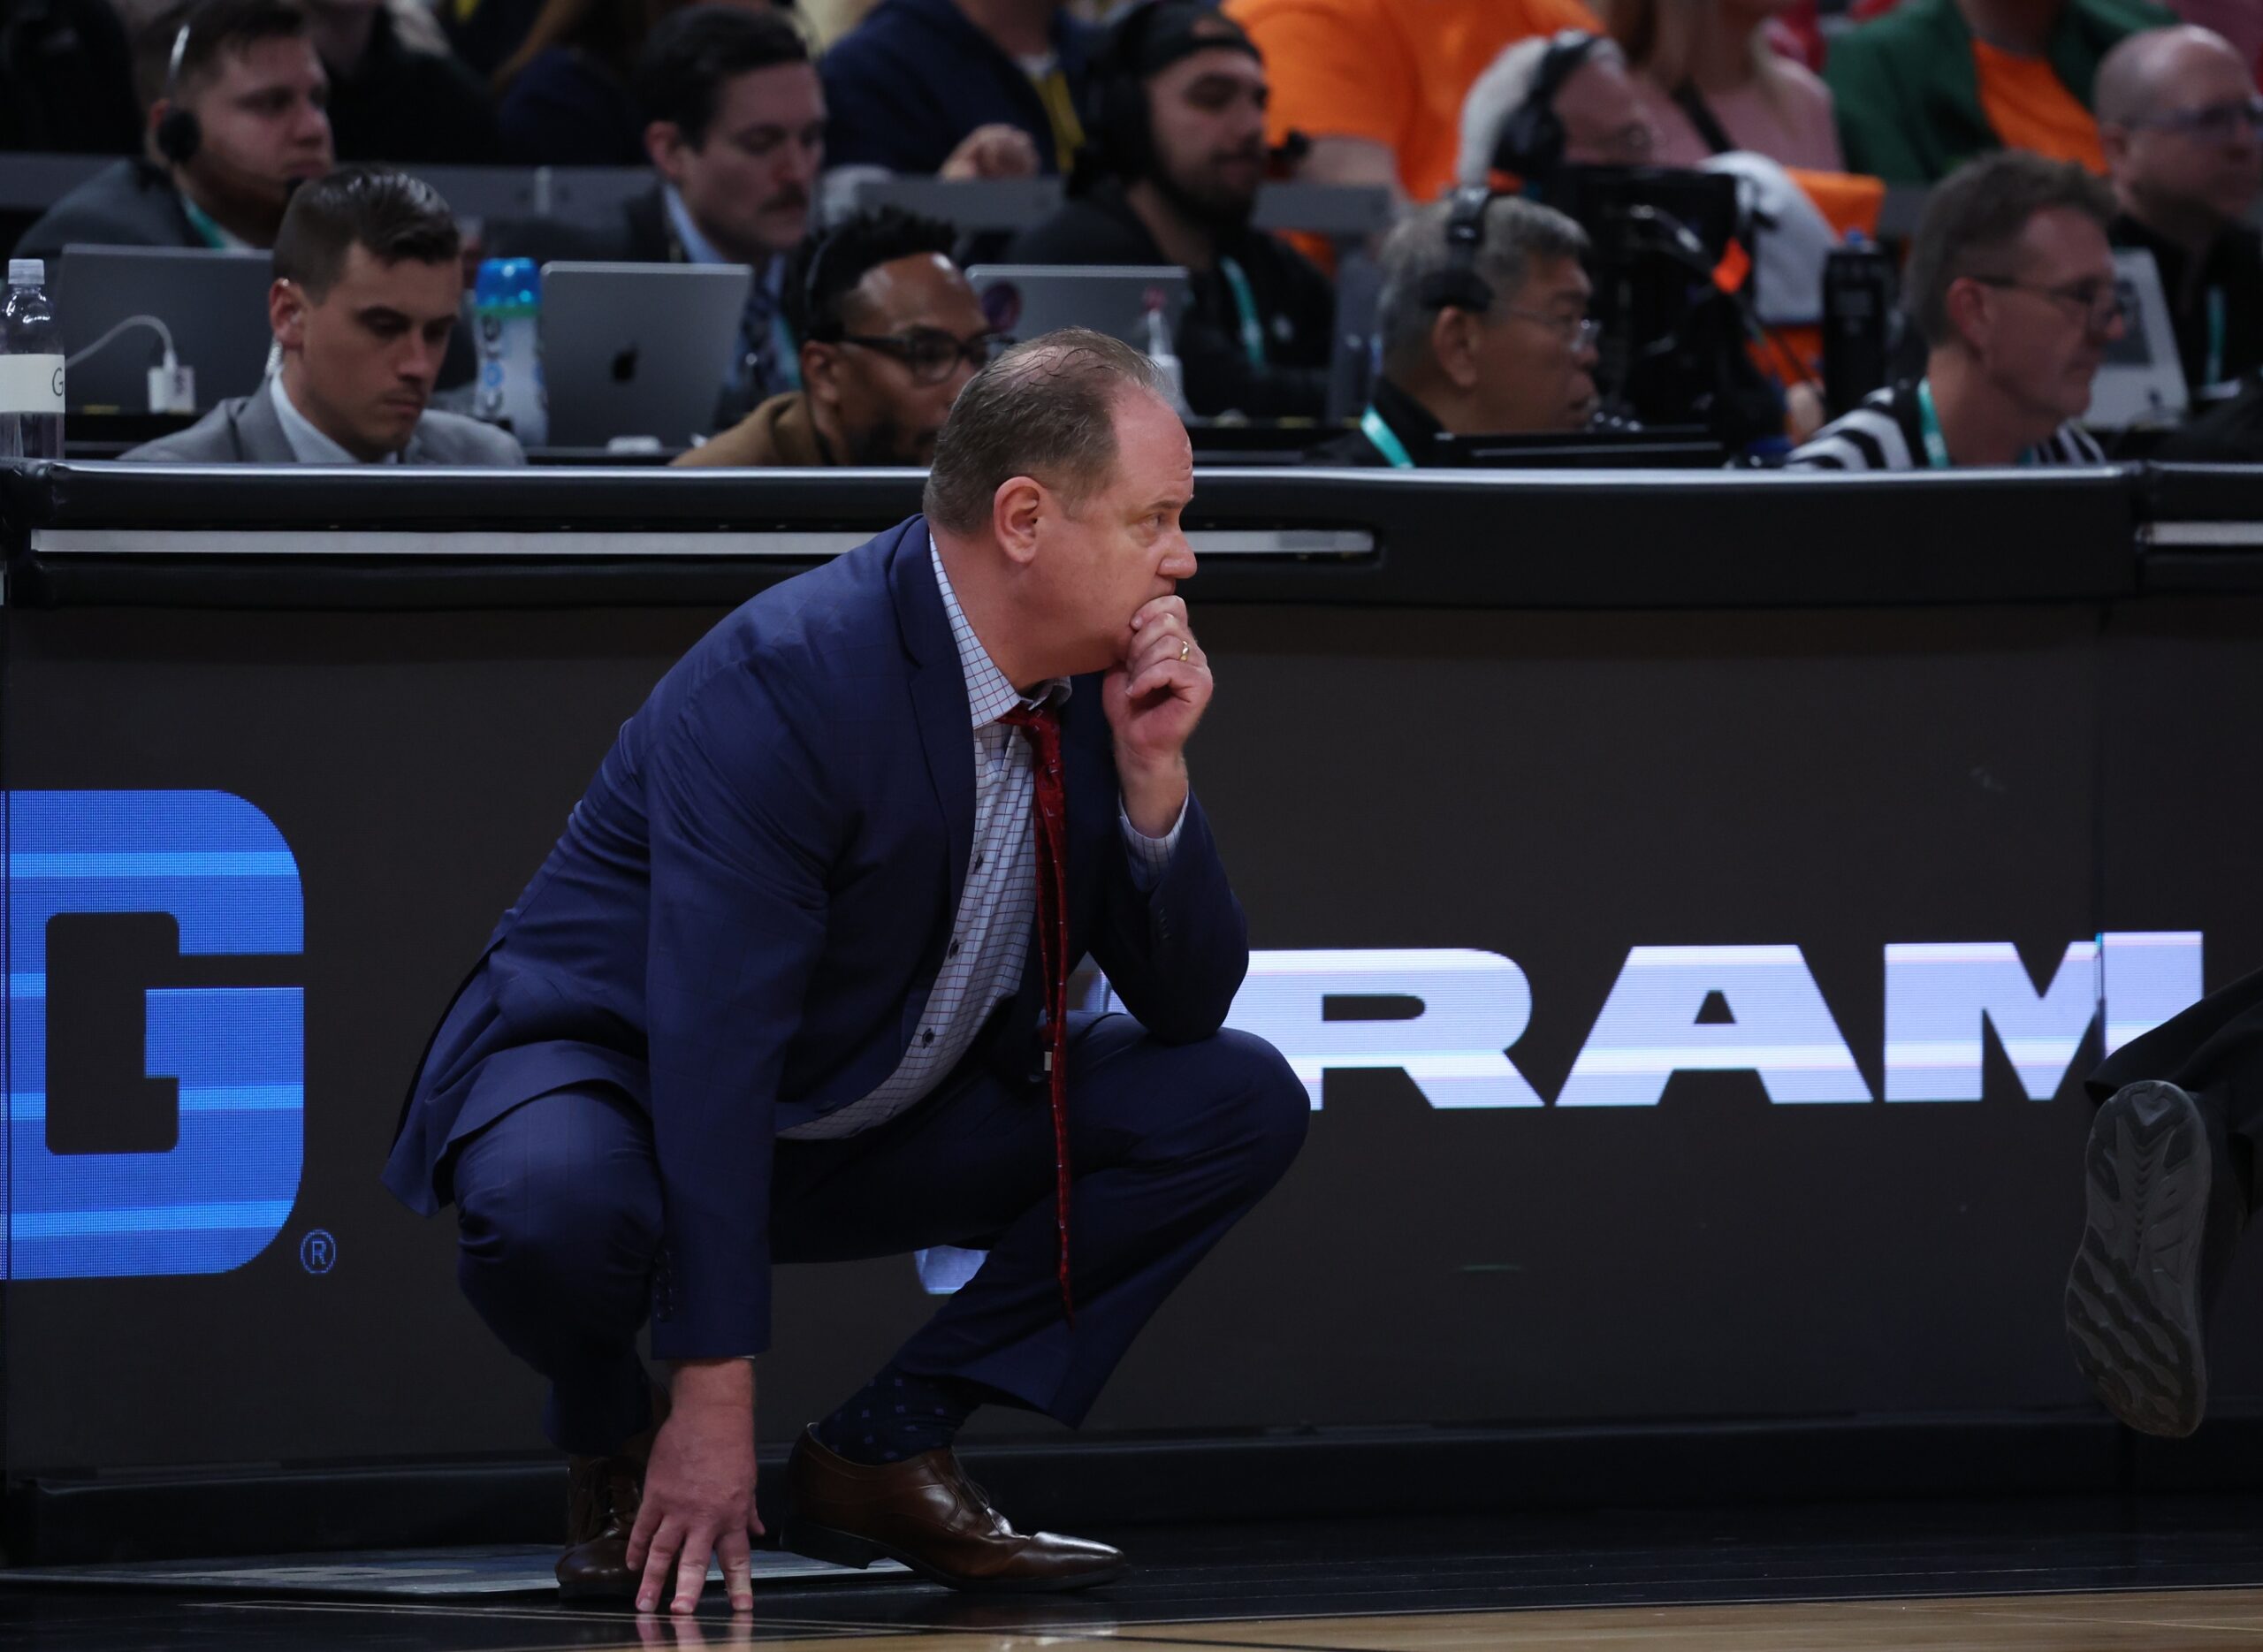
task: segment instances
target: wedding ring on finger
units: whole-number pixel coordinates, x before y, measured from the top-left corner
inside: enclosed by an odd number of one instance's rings
[[[1184,662],[1187,660],[1191,654],[1191,639],[1182,639],[1180,649],[1177,657],[1179,661]]]

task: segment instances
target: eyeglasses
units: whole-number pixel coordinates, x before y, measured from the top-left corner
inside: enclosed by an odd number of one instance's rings
[[[1577,354],[1595,346],[1600,336],[1600,323],[1593,318],[1561,316],[1511,307],[1504,311],[1505,315],[1527,319],[1552,331]]]
[[[992,331],[964,340],[942,329],[919,326],[892,335],[838,335],[835,341],[881,351],[903,362],[917,382],[925,384],[939,384],[949,378],[959,362],[964,361],[979,372],[1016,342],[1010,336]]]
[[[2053,301],[2068,313],[2077,315],[2090,333],[2104,337],[2129,319],[2129,303],[2117,282],[2088,280],[2057,286],[2023,282],[2010,278],[1981,275],[1970,278],[1986,286],[2031,293]]]
[[[2216,143],[2229,141],[2242,128],[2251,134],[2263,132],[2263,95],[2147,118],[2130,124]]]

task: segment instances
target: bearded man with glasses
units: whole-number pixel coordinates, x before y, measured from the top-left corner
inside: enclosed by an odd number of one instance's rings
[[[989,328],[979,301],[949,255],[955,234],[950,225],[889,207],[859,212],[807,239],[792,256],[783,281],[784,320],[798,341],[802,389],[771,397],[739,423],[674,461],[683,466],[784,467],[866,466],[924,468],[930,463],[941,425],[962,386],[1014,340]]]
[[[2122,337],[2127,324],[2107,232],[2115,205],[2105,184],[2076,164],[2008,150],[1973,162],[1945,180],[1929,197],[1913,242],[1903,280],[1905,302],[1929,349],[1923,377],[1880,389],[1791,454],[1794,468],[1853,470],[2105,462],[2101,448],[2076,422],[2089,408],[2093,378],[2108,346]]]
[[[2102,63],[2095,91],[2102,142],[2120,211],[2111,232],[2116,246],[2150,251],[2160,271],[2187,382],[2193,391],[2241,378],[2263,363],[2263,244],[2246,221],[2263,184],[2263,106],[2250,66],[2221,36],[2203,27],[2179,27],[2135,34],[2119,44]]]

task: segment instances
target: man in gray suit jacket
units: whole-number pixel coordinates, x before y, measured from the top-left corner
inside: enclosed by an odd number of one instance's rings
[[[178,463],[521,465],[525,455],[511,435],[476,420],[429,409],[430,399],[458,316],[462,287],[460,233],[444,202],[429,186],[404,175],[370,168],[347,168],[302,187],[292,200],[275,244],[269,313],[283,365],[260,392],[223,403],[188,430],[132,450],[127,460]]]

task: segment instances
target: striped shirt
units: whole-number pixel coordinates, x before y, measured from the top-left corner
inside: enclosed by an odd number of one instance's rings
[[[1919,469],[1928,466],[1915,385],[1901,384],[1871,392],[1859,407],[1830,423],[1787,457],[1786,468],[1851,471]],[[2096,441],[2070,421],[2023,455],[2022,462],[2035,465],[2094,465],[2108,462]]]
[[[1066,679],[1049,680],[1032,697],[1021,694],[992,660],[966,620],[931,538],[931,561],[964,675],[971,720],[975,790],[975,817],[969,869],[945,956],[927,999],[920,1026],[892,1074],[873,1092],[816,1120],[781,1133],[792,1139],[833,1138],[857,1134],[888,1122],[924,1099],[955,1068],[992,1013],[1018,991],[1035,926],[1038,872],[1034,826],[1034,757],[1029,742],[998,718],[1014,706],[1064,704],[1072,686]],[[1150,887],[1167,869],[1184,820],[1184,811],[1164,839],[1147,839],[1120,814],[1119,824],[1139,881]]]

